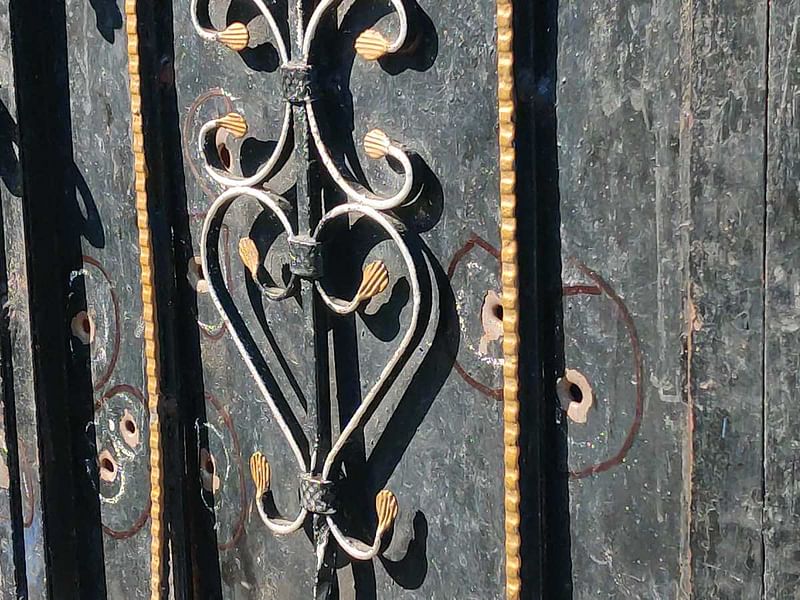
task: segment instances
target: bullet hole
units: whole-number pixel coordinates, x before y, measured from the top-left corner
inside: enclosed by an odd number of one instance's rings
[[[138,426],[135,419],[128,409],[125,409],[124,413],[120,421],[120,429],[123,440],[129,447],[134,448],[138,446],[140,442],[140,435]]]
[[[108,483],[113,483],[116,479],[118,475],[118,466],[111,453],[106,449],[101,452],[98,457],[99,475],[101,480]]]
[[[498,303],[492,307],[493,314],[495,318],[501,321],[503,320],[504,310],[502,304]]]
[[[197,256],[193,256],[189,260],[187,268],[187,277],[191,286],[199,294],[207,294],[209,290],[208,288],[208,284],[204,276],[201,259]]]
[[[215,493],[220,489],[221,481],[217,474],[216,461],[212,453],[206,449],[201,449],[200,454],[200,475],[203,488],[209,492]]]
[[[563,377],[558,380],[557,385],[557,392],[562,408],[566,411],[568,418],[574,422],[582,424],[587,422],[589,412],[594,402],[594,395],[592,387],[587,377],[579,371],[574,369],[567,369]]]
[[[583,398],[583,393],[580,387],[573,383],[570,386],[569,390],[572,401],[578,403],[582,402]]]
[[[81,341],[83,344],[88,345],[94,341],[95,331],[95,326],[93,320],[86,310],[77,312],[71,322],[71,331],[74,337]]]
[[[226,130],[222,128],[217,130],[215,142],[218,157],[221,165],[226,171],[230,171],[233,163],[231,153],[228,146],[228,142],[231,134]]]
[[[481,310],[481,321],[483,329],[483,334],[479,343],[479,353],[486,355],[488,352],[490,342],[496,341],[501,339],[503,335],[503,308],[501,298],[494,290],[488,290],[485,296]]]

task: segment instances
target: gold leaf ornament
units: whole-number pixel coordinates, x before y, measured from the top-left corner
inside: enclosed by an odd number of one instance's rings
[[[268,491],[270,487],[270,481],[271,471],[270,466],[265,456],[260,452],[255,452],[250,459],[250,466],[251,474],[256,490],[256,497],[260,497]]]
[[[378,518],[378,524],[377,531],[379,537],[387,532],[393,525],[399,511],[399,507],[398,502],[394,494],[388,490],[382,490],[376,497],[376,510]]]
[[[261,264],[258,249],[254,241],[250,237],[240,238],[238,246],[240,258],[245,266],[251,274],[254,280],[256,279],[259,268]]]
[[[382,261],[374,261],[364,269],[362,281],[356,294],[354,302],[359,303],[372,298],[385,291],[388,286],[389,280],[389,274],[387,269]]]
[[[373,61],[377,60],[385,56],[389,52],[390,44],[388,40],[379,32],[373,29],[368,29],[359,35],[355,43],[355,49],[358,55],[362,57],[364,60]]]
[[[233,112],[225,115],[217,119],[216,122],[217,126],[230,132],[235,138],[242,138],[247,134],[248,126],[244,117],[237,113]]]
[[[391,140],[384,132],[379,129],[374,129],[365,135],[364,142],[364,148],[367,156],[375,160],[378,160],[386,157],[389,151],[391,144]]]
[[[232,50],[238,52],[244,50],[249,44],[250,38],[248,29],[242,22],[234,22],[225,29],[217,34],[217,40],[225,45]]]

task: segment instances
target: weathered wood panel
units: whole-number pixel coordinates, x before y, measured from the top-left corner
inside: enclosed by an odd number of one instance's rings
[[[761,596],[763,563],[761,531],[763,504],[763,343],[764,177],[767,4],[732,1],[695,4],[691,15],[691,42],[688,85],[684,90],[682,153],[685,161],[682,184],[691,225],[683,231],[687,243],[686,318],[687,401],[693,414],[687,433],[692,441],[691,492],[691,591],[697,597],[752,598]]]
[[[682,148],[686,146],[683,186],[691,225],[685,231],[687,244],[686,320],[687,399],[693,414],[688,433],[693,443],[691,475],[691,590],[697,597],[751,598],[760,596],[763,561],[761,541],[763,445],[763,317],[762,278],[764,255],[764,141],[766,89],[766,4],[750,2],[731,2],[716,4],[695,4],[691,17],[691,58],[684,103]]]
[[[3,306],[0,330],[2,362],[3,439],[0,463],[0,486],[6,503],[0,521],[2,528],[2,563],[0,579],[0,593],[5,598],[43,599],[47,596],[47,585],[36,414],[31,377],[32,365],[26,260],[26,248],[23,221],[23,188],[13,51],[11,35],[12,22],[9,2],[0,2],[0,181],[0,196],[2,220],[2,298]]]
[[[571,515],[575,597],[691,597],[751,598],[760,596],[761,584],[762,340],[763,185],[766,4],[745,2],[635,1],[560,6],[558,107],[563,231],[566,366],[586,374],[595,394],[586,424],[570,423]]]
[[[679,68],[680,10],[679,2],[640,2],[561,4],[559,24],[558,108],[563,261],[565,366],[583,373],[593,387],[595,399],[586,424],[569,423],[568,461],[572,476],[570,491],[574,593],[575,599],[628,597],[675,598],[680,577],[684,519],[681,498],[683,470],[681,451],[686,425],[686,407],[682,404],[681,355],[682,278],[678,232],[680,220],[679,154],[681,75]]]
[[[17,441],[14,435],[15,428],[13,370],[13,359],[11,355],[8,313],[4,310],[0,318],[0,597],[7,599],[15,598],[20,588],[25,586],[24,574],[16,571],[14,548],[20,534],[20,522],[15,520],[13,501],[14,495],[19,493],[19,467],[17,457]],[[17,147],[16,102],[14,96],[12,55],[8,4],[4,1],[0,6],[0,178],[2,182],[0,193],[4,230],[7,222],[14,223],[10,216],[6,222],[7,205],[14,203],[14,197],[20,195],[21,183]],[[8,303],[9,283],[7,252],[4,236],[0,235],[0,289],[0,300],[5,307]]]
[[[328,144],[379,190],[394,185],[383,165],[364,158],[360,145],[365,133],[377,126],[417,151],[430,172],[417,203],[397,213],[409,225],[408,237],[421,270],[426,301],[415,353],[398,377],[409,389],[390,391],[347,456],[348,498],[367,518],[352,529],[366,536],[373,513],[373,496],[383,486],[395,491],[403,508],[384,560],[340,567],[341,598],[501,598],[503,594],[502,423],[497,391],[500,349],[498,331],[486,332],[482,320],[498,319],[483,307],[498,291],[497,153],[494,78],[494,2],[481,2],[456,11],[443,3],[421,2],[414,20],[418,42],[407,57],[367,65],[353,54],[354,37],[373,23],[391,35],[397,26],[388,3],[343,3],[337,21],[320,42],[325,97],[320,99],[320,118]],[[204,503],[215,518],[222,597],[256,596],[298,598],[310,595],[314,561],[309,542],[302,533],[280,539],[269,534],[252,509],[253,490],[246,464],[251,452],[262,450],[273,467],[276,502],[293,507],[297,484],[292,458],[201,284],[197,298],[206,415],[197,424],[200,447],[188,449],[199,457]],[[238,3],[211,2],[209,19],[218,30],[234,20],[249,21],[255,40],[239,56],[220,45],[201,41],[191,27],[188,2],[175,7],[176,86],[183,129],[188,212],[193,255],[197,255],[200,224],[218,191],[203,173],[194,142],[202,122],[235,109],[245,115],[253,137],[242,143],[243,161],[238,160],[239,143],[226,139],[233,172],[252,172],[254,159],[263,158],[268,140],[276,137],[280,119],[280,75],[264,21]],[[329,284],[342,296],[353,293],[363,261],[382,256],[393,276],[388,290],[355,318],[332,323],[330,337],[334,430],[354,410],[388,358],[409,318],[408,289],[397,254],[363,223],[350,228],[352,239],[332,249]],[[266,247],[271,236],[267,218],[249,204],[233,208],[222,231],[221,251],[231,292],[289,403],[302,415],[311,362],[310,349],[300,343],[301,312],[294,300],[278,305],[259,298],[238,256],[238,239],[249,235]],[[184,269],[179,285],[197,285],[197,264],[190,256]],[[291,194],[290,168],[268,184],[273,191]],[[280,280],[280,240],[266,260],[273,278]],[[341,201],[325,179],[325,201],[331,204]],[[283,23],[286,13],[284,2],[270,3]]]
[[[798,183],[800,172],[800,4],[795,0],[772,1],[770,5],[769,70],[769,98],[767,119],[767,199],[765,282],[766,345],[765,350],[765,448],[764,591],[764,598],[796,598],[800,590],[800,474],[800,410],[796,401],[800,384],[798,362],[800,333],[800,190]]]
[[[102,527],[105,592],[108,598],[143,598],[149,596],[149,456],[147,436],[149,417],[144,396],[143,333],[138,238],[134,201],[127,66],[127,38],[120,9],[112,2],[68,1],[66,23],[72,141],[74,162],[68,181],[70,198],[74,204],[72,226],[80,236],[83,265],[72,273],[71,286],[77,299],[70,307],[70,330],[72,347],[87,358],[91,372],[91,415],[83,425],[96,449],[96,455],[82,457],[100,502],[100,522],[92,526]]]

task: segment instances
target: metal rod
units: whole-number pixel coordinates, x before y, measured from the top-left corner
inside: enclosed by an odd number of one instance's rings
[[[312,442],[311,474],[320,475],[320,457],[326,457],[331,447],[330,389],[328,367],[328,328],[326,312],[310,279],[302,279],[300,292],[304,315],[303,332],[303,344],[312,351],[314,368],[311,397],[313,401],[308,404],[306,433]],[[322,216],[322,202],[318,163],[312,144],[305,103],[295,103],[293,107],[294,153],[297,201],[298,231],[303,235],[311,235],[315,230]],[[317,558],[317,569],[314,588],[314,600],[333,600],[336,588],[335,557],[336,546],[330,543],[330,532],[325,516],[314,514],[312,520],[314,542]],[[291,46],[292,61],[300,62],[304,60],[303,51],[307,15],[313,12],[315,0],[295,0],[290,16]]]

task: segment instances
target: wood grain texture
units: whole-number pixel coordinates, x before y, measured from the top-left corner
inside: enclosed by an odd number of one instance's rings
[[[81,249],[81,264],[73,278],[73,296],[85,295],[85,306],[70,306],[70,319],[85,309],[91,323],[92,339],[87,345],[74,336],[69,339],[78,352],[83,352],[91,374],[91,387],[83,400],[90,404],[90,422],[77,425],[93,433],[96,456],[83,458],[94,468],[104,469],[100,456],[109,456],[115,465],[114,478],[100,479],[91,486],[100,503],[100,522],[90,524],[102,537],[102,559],[106,598],[147,598],[150,594],[150,476],[159,472],[150,468],[149,433],[153,419],[146,400],[154,398],[151,388],[153,348],[149,345],[153,335],[151,290],[142,288],[140,260],[149,261],[149,253],[140,251],[139,228],[143,209],[141,98],[129,95],[128,63],[138,69],[138,62],[129,59],[130,44],[135,44],[136,18],[122,17],[121,6],[68,1],[66,19],[73,171],[68,174],[76,207],[70,229]],[[129,414],[139,440],[134,444],[122,428]],[[133,77],[130,90],[138,84]]]
[[[612,460],[606,471],[570,481],[572,567],[575,598],[677,598],[680,577],[684,512],[681,501],[683,470],[681,454],[686,418],[681,379],[682,271],[678,233],[681,220],[679,169],[680,100],[681,94],[679,2],[596,2],[561,5],[559,19],[558,126],[563,258],[565,367],[579,370],[593,386],[595,405],[585,425],[569,422],[568,458],[570,471],[580,474]],[[643,356],[643,419],[628,455],[619,454],[636,421],[637,403],[635,344],[638,338]],[[587,274],[587,269],[595,272],[620,298],[619,304]],[[629,311],[636,334],[629,333],[621,308]]]
[[[762,375],[763,312],[762,295],[766,24],[766,3],[667,1],[596,2],[560,6],[558,107],[564,258],[566,367],[579,369],[593,385],[596,402],[586,425],[570,423],[571,508],[574,598],[757,598],[761,595]],[[631,448],[623,452],[630,431],[635,431]]]
[[[765,448],[764,583],[764,598],[797,598],[800,588],[800,426],[800,409],[796,400],[800,383],[798,357],[800,330],[800,189],[798,185],[800,165],[800,4],[797,0],[772,1],[770,8],[768,133],[767,138],[767,206],[765,284],[766,343],[765,348]]]
[[[319,124],[334,156],[357,169],[376,191],[395,189],[395,175],[383,160],[371,160],[361,142],[375,127],[417,152],[421,160],[422,201],[398,210],[419,263],[425,307],[414,352],[367,425],[347,447],[348,502],[371,521],[353,524],[354,533],[371,535],[375,496],[383,487],[396,492],[400,510],[382,562],[345,564],[339,571],[340,597],[394,599],[471,597],[496,600],[505,597],[503,418],[501,402],[483,389],[500,387],[502,347],[496,336],[481,351],[481,309],[489,292],[499,294],[500,229],[496,78],[495,0],[466,4],[457,12],[449,3],[422,1],[414,11],[415,46],[402,56],[367,62],[355,53],[356,37],[371,26],[393,40],[399,23],[387,3],[342,3],[339,28],[324,28],[315,58],[320,61]],[[220,568],[222,599],[250,594],[284,598],[309,597],[314,563],[309,542],[303,535],[274,537],[247,510],[254,487],[239,476],[242,463],[257,449],[268,458],[275,501],[289,513],[296,505],[297,485],[294,462],[228,335],[218,332],[219,317],[206,293],[196,296],[203,370],[186,373],[200,385],[206,413],[198,419],[199,447],[188,450],[216,460],[220,493],[201,499],[216,523],[217,545],[201,548]],[[176,82],[186,153],[187,212],[191,215],[191,235],[180,243],[197,254],[198,232],[206,211],[219,190],[205,177],[192,145],[203,122],[234,110],[245,116],[250,127],[244,140],[228,140],[233,173],[251,172],[275,136],[281,110],[280,74],[269,60],[271,44],[253,30],[253,45],[263,56],[249,48],[238,55],[219,45],[202,42],[191,28],[187,4],[175,5]],[[381,259],[389,272],[389,286],[352,317],[331,319],[331,390],[334,432],[339,430],[376,379],[409,322],[408,285],[396,250],[364,220],[332,229],[324,282],[337,297],[350,298],[356,293],[364,266]],[[232,256],[226,280],[283,397],[303,422],[307,418],[304,403],[313,403],[309,348],[299,342],[303,312],[294,298],[278,304],[264,299],[237,259],[237,240],[249,235],[260,248],[265,272],[280,283],[285,241],[275,233],[274,221],[244,200],[230,209],[219,241],[223,265]],[[270,188],[294,203],[290,164],[271,181]],[[343,201],[323,172],[324,197],[328,207]],[[227,17],[224,4],[211,3],[211,22],[219,28]],[[476,234],[485,244],[465,250]],[[464,374],[452,366],[457,358]]]
[[[18,443],[15,435],[16,423],[14,383],[14,358],[11,343],[11,313],[4,308],[0,314],[0,598],[12,600],[27,587],[24,572],[17,569],[15,563],[15,544],[23,533],[20,506],[14,504],[20,493],[18,460],[17,459]],[[18,140],[16,117],[8,3],[0,1],[0,178],[2,182],[0,186],[0,223],[5,231],[7,224],[12,225],[17,214],[10,206],[21,193],[21,173],[14,143]],[[7,306],[9,290],[9,275],[8,262],[11,240],[6,240],[6,235],[0,234],[0,302]]]
[[[694,2],[691,14],[684,13],[685,27],[692,33],[684,42],[690,54],[683,98],[681,150],[683,163],[681,184],[690,226],[682,230],[685,256],[687,399],[692,413],[686,434],[692,440],[691,491],[690,515],[691,591],[694,598],[756,598],[761,595],[763,562],[761,541],[763,437],[763,344],[764,176],[767,4],[736,0],[725,2]]]
[[[24,573],[10,573],[7,569],[13,566],[11,523],[14,514],[8,513],[0,522],[8,531],[3,540],[3,592],[16,598],[14,584],[21,585],[29,600],[46,599],[47,585],[38,445],[37,414],[31,377],[32,369],[30,315],[26,274],[26,245],[23,215],[22,175],[19,160],[19,136],[13,75],[7,3],[0,3],[0,66],[0,108],[3,112],[0,139],[2,157],[0,161],[0,198],[2,202],[2,218],[6,280],[3,318],[7,319],[8,348],[3,350],[3,361],[10,373],[4,383],[4,416],[5,422],[13,422],[12,435],[5,439],[5,464],[13,471],[14,449],[19,466],[19,480],[11,482],[13,493],[19,494],[21,526],[16,535],[23,535]]]

